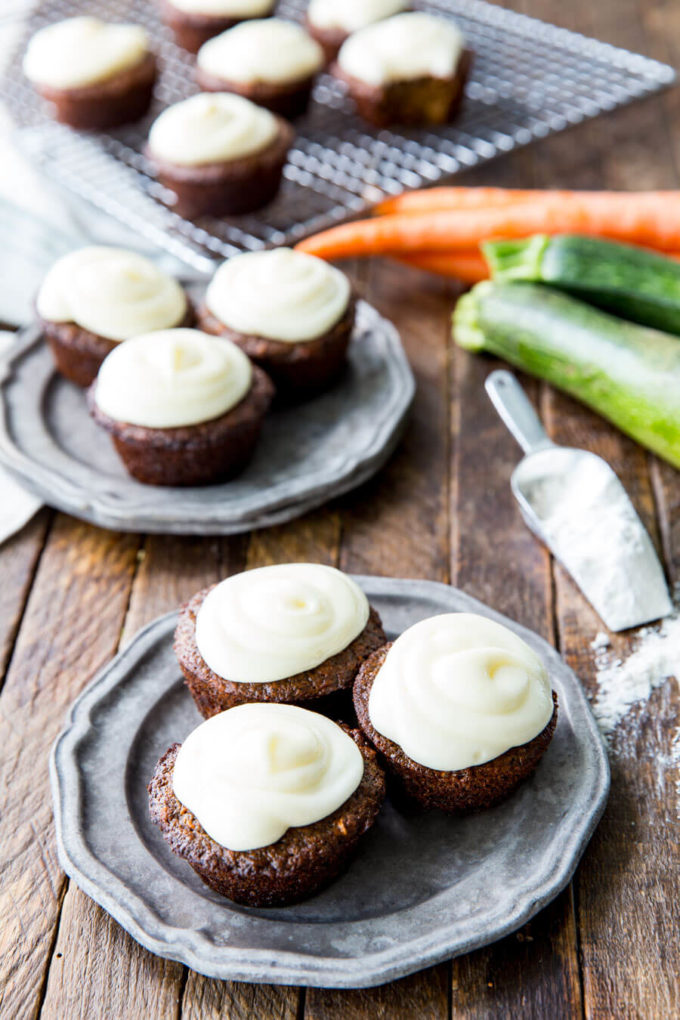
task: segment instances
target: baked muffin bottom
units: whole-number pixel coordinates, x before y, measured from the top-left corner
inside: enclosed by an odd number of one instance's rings
[[[53,322],[39,317],[43,332],[52,352],[57,368],[61,375],[77,385],[86,388],[93,382],[105,357],[122,341],[114,341],[83,328],[72,322],[64,323]],[[187,302],[187,309],[182,319],[176,324],[164,328],[190,327],[194,321],[194,310]]]
[[[205,215],[239,215],[256,210],[272,201],[280,188],[282,173],[294,135],[293,129],[283,118],[278,118],[278,131],[272,142],[260,151],[241,158],[197,166],[182,166],[157,158],[147,145],[146,156],[155,168],[156,175],[161,184],[172,192],[175,200],[171,208],[181,216],[192,219]]]
[[[202,91],[213,92],[228,92],[240,95],[282,117],[289,120],[302,116],[308,108],[316,75],[314,74],[281,83],[263,82],[245,83],[233,81],[210,74],[196,67],[196,81]]]
[[[364,774],[355,792],[334,812],[323,819],[307,826],[289,829],[275,844],[249,851],[232,851],[220,845],[208,835],[194,815],[174,796],[172,775],[180,744],[173,744],[159,761],[149,786],[150,817],[160,828],[164,838],[172,851],[187,862],[208,886],[236,903],[254,907],[284,906],[309,897],[330,883],[345,869],[361,838],[373,825],[385,795],[385,779],[374,752],[359,731],[345,729],[360,749],[364,760]]]
[[[114,127],[140,119],[149,109],[157,74],[156,57],[150,52],[135,66],[118,73],[105,80],[88,86],[66,89],[59,89],[36,84],[36,91],[53,106],[55,119],[77,129],[100,130]]]
[[[329,715],[344,714],[345,707],[352,707],[349,693],[358,669],[371,653],[385,643],[385,636],[379,614],[371,607],[368,621],[364,629],[348,646],[313,669],[279,680],[266,683],[240,683],[221,677],[210,668],[201,655],[196,642],[196,618],[203,601],[215,585],[197,592],[181,609],[175,633],[173,648],[188,687],[200,713],[206,718],[239,704],[251,702],[272,702],[293,704]]]
[[[304,21],[304,26],[306,30],[322,48],[324,52],[327,64],[330,64],[336,57],[342,45],[350,35],[341,28],[323,28],[316,25],[306,15]]]
[[[472,52],[466,49],[461,55],[455,74],[448,78],[425,76],[417,79],[393,82],[386,85],[373,85],[347,74],[336,63],[333,68],[334,75],[345,83],[361,117],[376,127],[386,127],[393,124],[412,126],[425,125],[440,125],[451,122],[458,113],[463,99],[465,85],[471,68]]]
[[[228,338],[238,346],[271,377],[276,387],[278,397],[282,400],[297,400],[309,398],[323,392],[337,380],[343,369],[354,326],[356,311],[356,301],[351,297],[347,308],[336,324],[327,332],[312,340],[291,343],[253,335],[240,333],[226,326],[203,305],[197,311],[200,328],[206,332]]]
[[[273,395],[273,386],[266,375],[254,366],[252,388],[237,405],[221,416],[195,425],[161,429],[134,425],[112,419],[99,409],[95,401],[96,382],[87,391],[88,408],[96,423],[110,433],[115,447],[127,470],[134,478],[146,484],[166,486],[196,486],[210,484],[231,478],[242,470],[251,458],[260,433],[263,420]]]
[[[197,53],[201,46],[211,38],[225,31],[246,19],[184,11],[176,7],[167,0],[159,0],[162,21],[169,26],[174,35],[177,45],[192,53]]]
[[[453,813],[462,813],[490,807],[506,799],[521,783],[533,773],[551,741],[557,721],[557,695],[553,692],[553,713],[546,727],[535,737],[524,745],[512,748],[488,762],[452,772],[431,769],[411,759],[400,746],[378,732],[371,723],[368,710],[370,693],[375,678],[391,646],[391,641],[372,654],[361,667],[354,684],[353,697],[356,714],[363,733],[380,754],[380,760],[397,779],[404,793],[425,808],[436,808]]]

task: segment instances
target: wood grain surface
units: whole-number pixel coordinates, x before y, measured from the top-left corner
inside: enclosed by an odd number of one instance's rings
[[[47,772],[49,751],[72,699],[96,672],[143,624],[175,606],[201,586],[243,568],[291,560],[318,560],[351,571],[449,581],[535,630],[557,646],[595,698],[597,679],[591,642],[602,626],[575,586],[525,528],[510,494],[509,475],[520,454],[483,393],[483,379],[496,363],[455,349],[450,340],[450,317],[458,286],[378,260],[348,267],[361,294],[397,324],[419,383],[411,425],[399,451],[375,480],[297,522],[252,535],[223,539],[130,536],[103,531],[46,510],[0,550],[0,746],[0,1018],[140,1018],[316,1020],[391,1020],[395,1018],[672,1018],[680,1015],[680,902],[677,769],[672,768],[672,743],[680,723],[678,681],[671,680],[625,717],[611,742],[612,790],[609,806],[571,886],[522,930],[487,948],[380,988],[351,991],[286,988],[214,981],[146,952],[64,876],[57,865]],[[676,89],[528,148],[462,178],[467,183],[534,186],[647,188],[679,186],[680,90]],[[621,476],[663,554],[671,582],[680,583],[680,476],[574,402],[530,380],[523,380],[555,439],[601,452]],[[667,0],[517,0],[512,7],[673,63],[680,63],[680,4]],[[632,638],[619,635],[612,645],[619,656],[631,650]]]

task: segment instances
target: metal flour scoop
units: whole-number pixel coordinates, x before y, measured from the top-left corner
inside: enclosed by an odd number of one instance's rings
[[[549,439],[522,388],[510,371],[493,371],[487,379],[486,390],[501,418],[526,454],[512,474],[511,486],[527,525],[552,551],[570,573],[610,631],[621,631],[668,615],[672,608],[664,575],[653,545],[623,486],[612,469],[602,458],[584,450],[559,446]]]

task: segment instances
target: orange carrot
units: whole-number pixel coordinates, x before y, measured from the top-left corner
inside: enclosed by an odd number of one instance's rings
[[[396,260],[403,264],[431,272],[445,277],[458,279],[466,283],[475,283],[489,277],[489,271],[486,261],[478,251],[471,251],[409,253],[408,255],[394,256]]]
[[[582,233],[667,250],[680,249],[680,192],[627,194],[602,192],[533,201],[517,203],[507,207],[457,211],[436,211],[417,214],[395,214],[343,224],[306,239],[297,245],[297,249],[328,259],[377,254],[399,254],[422,251],[450,251],[473,248],[483,240],[526,237],[538,233]]]
[[[419,213],[434,211],[497,208],[521,202],[532,202],[550,200],[567,202],[579,199],[587,203],[596,203],[613,198],[624,203],[634,196],[642,198],[653,197],[655,201],[677,200],[680,195],[679,191],[653,192],[637,192],[578,191],[555,189],[510,189],[495,187],[435,187],[406,192],[388,198],[374,206],[373,213],[380,215],[403,213]]]

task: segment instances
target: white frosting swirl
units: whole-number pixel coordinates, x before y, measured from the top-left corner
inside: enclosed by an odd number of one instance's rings
[[[137,253],[118,248],[93,246],[76,250],[61,258],[51,267],[39,291],[36,304],[38,313],[43,319],[53,322],[73,322],[82,328],[111,340],[122,341],[138,334],[174,326],[185,316],[187,305],[185,294],[176,280],[161,271],[148,259]]]
[[[192,97],[170,106],[154,121],[149,134],[149,146],[152,156],[180,166],[200,166],[244,157],[261,151],[271,144],[276,136],[278,128],[276,119],[272,113],[242,97],[231,93],[200,93]]]
[[[24,74],[34,83],[57,89],[77,88],[99,83],[138,64],[148,52],[148,36],[142,27],[130,24],[110,24],[93,17],[81,16],[54,23],[38,31],[30,40],[23,61]]]
[[[276,0],[171,0],[172,6],[184,12],[230,18],[255,18],[267,15],[273,8]]]
[[[335,723],[322,715],[291,705],[252,703],[234,707],[205,721],[186,738],[177,755],[173,772],[173,789],[178,800],[193,813],[207,833],[219,844],[233,851],[247,851],[276,843],[289,828],[310,825],[332,814],[355,792],[363,776],[364,766],[362,754],[352,739]]]
[[[338,55],[338,64],[344,72],[366,83],[378,86],[427,76],[447,78],[454,74],[464,46],[463,36],[452,21],[420,12],[406,12],[368,26],[351,35],[343,44]]]
[[[224,80],[246,84],[265,82],[277,84],[294,80],[307,78],[319,71],[325,61],[323,51],[317,42],[298,24],[278,18],[245,21],[206,42],[198,52],[197,61],[198,67],[206,73]]]
[[[365,594],[351,578],[334,568],[318,564],[297,563],[268,566],[240,573],[226,579],[209,592],[197,613],[196,624],[196,642],[202,658],[216,674],[235,683],[265,683],[285,679],[316,667],[348,646],[363,630],[369,618],[369,606]]]
[[[545,728],[553,712],[551,685],[544,665],[527,644],[504,626],[475,614],[456,613],[431,617],[409,628],[394,642],[374,680],[369,700],[369,717],[376,731],[399,745],[410,758],[424,766],[441,771],[454,771],[490,761],[509,749],[532,740]]]
[[[247,253],[232,257],[218,269],[206,292],[205,302],[209,311],[228,327],[238,332],[292,343],[312,340],[324,334],[335,325],[346,311],[351,291],[349,282],[343,273],[317,257],[285,248],[268,251]]]
[[[95,401],[101,411],[115,420],[152,428],[170,428],[191,425],[217,418],[239,403],[251,387],[252,365],[244,353],[227,339],[213,337],[196,330],[180,328],[155,332],[132,338],[109,353],[100,368],[95,385]]]
[[[336,29],[350,34],[370,24],[404,11],[408,6],[408,0],[311,0],[306,14],[311,24],[320,29]]]

